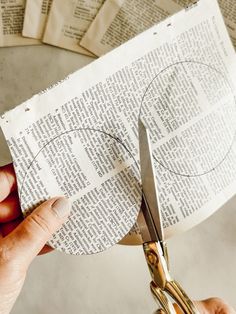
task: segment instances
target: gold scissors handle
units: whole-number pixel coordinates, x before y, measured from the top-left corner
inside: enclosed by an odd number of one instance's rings
[[[172,280],[172,281],[166,283],[165,291],[173,298],[183,311],[185,313],[191,314],[192,312],[193,314],[198,313],[198,312],[195,306],[191,300],[182,288],[176,281]]]
[[[148,263],[149,269],[153,279],[151,283],[151,290],[154,296],[158,301],[166,314],[174,314],[176,313],[172,304],[168,298],[167,299],[166,293],[173,298],[173,299],[185,314],[197,314],[199,313],[194,304],[189,298],[179,284],[175,281],[171,279],[165,257],[163,255],[163,251],[159,243],[153,242],[149,242],[143,244],[144,251],[147,263]]]
[[[162,308],[163,309],[158,310],[157,312],[160,314],[176,314],[175,310],[172,303],[171,302],[167,297],[163,291],[152,281],[150,284],[150,286],[153,296],[157,299],[160,304]]]

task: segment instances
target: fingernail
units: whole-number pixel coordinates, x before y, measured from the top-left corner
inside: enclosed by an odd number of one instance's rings
[[[71,208],[71,203],[69,199],[64,197],[62,197],[58,199],[52,204],[52,209],[56,214],[59,218],[63,218],[67,216],[70,212]]]

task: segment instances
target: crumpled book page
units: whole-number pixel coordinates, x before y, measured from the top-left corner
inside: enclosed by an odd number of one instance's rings
[[[43,42],[49,44],[70,50],[76,52],[90,56],[94,56],[93,54],[84,48],[79,45],[82,37],[88,28],[104,1],[105,0],[90,0],[86,1],[82,0],[54,0],[52,4],[43,38]]]

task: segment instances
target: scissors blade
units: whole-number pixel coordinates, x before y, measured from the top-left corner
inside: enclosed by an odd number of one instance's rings
[[[144,201],[142,205],[142,209],[152,240],[153,241],[160,242],[164,241],[163,235],[163,231],[161,215],[160,211],[159,200],[153,162],[152,152],[150,138],[148,129],[147,129],[139,118],[139,143],[140,159],[141,175],[143,194]]]

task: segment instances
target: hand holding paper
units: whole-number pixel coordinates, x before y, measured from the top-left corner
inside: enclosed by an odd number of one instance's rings
[[[41,205],[29,216],[21,223],[22,217],[17,194],[16,180],[12,164],[4,167],[0,168],[0,313],[5,314],[9,313],[23,285],[28,267],[33,259],[43,248],[46,242],[50,239],[52,235],[61,225],[67,219],[70,209],[70,202],[64,198],[54,198],[49,200]],[[48,251],[48,247],[44,247],[44,252]]]

